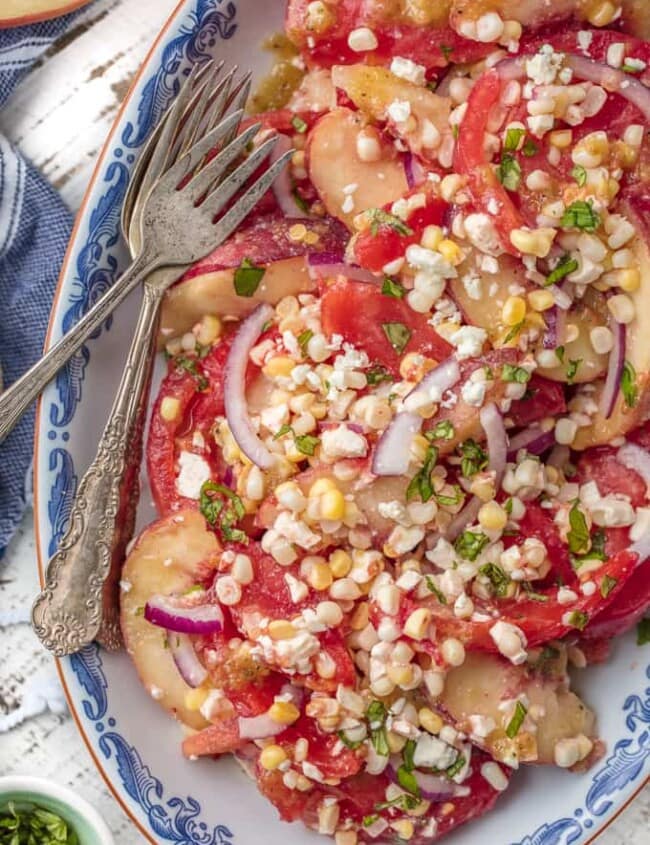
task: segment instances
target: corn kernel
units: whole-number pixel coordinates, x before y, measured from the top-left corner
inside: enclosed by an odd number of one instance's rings
[[[443,725],[443,721],[440,716],[429,708],[420,708],[418,715],[421,727],[430,734],[438,734]]]
[[[388,731],[386,735],[387,743],[391,754],[399,754],[404,748],[408,739],[392,731]]]
[[[272,720],[280,724],[287,725],[293,724],[300,716],[300,711],[292,702],[282,701],[276,701],[269,709],[268,714]]]
[[[470,488],[470,492],[484,502],[493,499],[495,494],[495,485],[493,479],[484,475],[477,475],[471,483]]]
[[[276,356],[270,359],[263,367],[263,373],[270,378],[281,377],[288,377],[291,373],[295,366],[295,362],[287,356]]]
[[[438,248],[439,253],[443,256],[444,259],[454,266],[462,262],[463,256],[461,249],[455,242],[449,239],[444,239],[439,243]]]
[[[329,564],[332,574],[336,578],[341,578],[348,575],[352,567],[352,560],[349,554],[341,549],[337,549],[329,556]]]
[[[334,521],[344,519],[346,503],[343,495],[339,489],[333,489],[322,495],[320,507],[321,518]]]
[[[358,841],[358,835],[356,831],[352,830],[338,830],[335,835],[335,845],[357,845]]]
[[[553,295],[549,290],[534,290],[528,294],[528,300],[532,309],[539,312],[545,311],[554,306],[555,302]]]
[[[410,614],[404,626],[404,634],[409,637],[416,640],[421,640],[425,638],[431,621],[432,614],[430,610],[426,608],[418,608]]]
[[[423,462],[426,458],[430,443],[423,435],[417,435],[412,439],[411,450],[411,454],[418,460]]]
[[[411,684],[413,680],[413,668],[410,664],[406,665],[390,664],[387,667],[387,677],[397,686],[407,686]]]
[[[291,226],[288,233],[290,239],[295,242],[303,242],[307,233],[307,229],[305,225],[301,223],[298,223]]]
[[[506,301],[502,310],[502,319],[505,325],[510,326],[514,326],[520,323],[525,319],[527,309],[526,302],[521,296],[510,296]]]
[[[217,316],[211,315],[205,315],[200,322],[196,337],[199,344],[203,346],[208,346],[214,343],[220,336],[222,332],[222,325],[221,321]]]
[[[208,695],[208,691],[201,687],[189,690],[185,696],[184,702],[187,709],[193,711],[198,711],[206,700]]]
[[[629,268],[619,271],[618,277],[618,286],[623,290],[627,292],[634,292],[639,289],[641,282],[641,278],[639,270],[636,268]]]
[[[318,562],[312,565],[309,572],[307,579],[308,582],[312,588],[319,591],[329,589],[333,580],[332,573],[327,564]]]
[[[478,515],[478,520],[482,527],[488,530],[494,530],[499,531],[504,528],[508,520],[508,516],[503,508],[495,501],[490,501],[481,506]]]
[[[262,750],[259,760],[261,766],[265,769],[271,771],[277,768],[288,759],[285,751],[280,745],[270,745]]]
[[[337,490],[336,484],[330,478],[324,477],[315,481],[311,486],[309,490],[309,498],[317,498],[330,491]]]
[[[160,407],[160,415],[163,420],[167,422],[172,422],[176,420],[180,412],[180,401],[176,398],[168,396],[163,398]]]
[[[357,605],[350,622],[350,626],[352,630],[357,631],[363,630],[368,625],[369,619],[369,608],[367,602],[362,602]]]
[[[522,253],[532,255],[541,258],[547,257],[549,253],[556,234],[556,230],[551,228],[543,227],[534,230],[530,230],[521,228],[512,230],[510,234],[511,243]]]
[[[407,819],[401,819],[392,823],[391,826],[395,831],[400,839],[407,841],[413,837],[414,833],[414,823]]]
[[[588,22],[594,26],[599,27],[606,26],[616,19],[619,8],[610,0],[606,0],[591,9],[587,15]]]
[[[436,250],[445,237],[441,227],[433,225],[429,225],[424,228],[421,240],[421,245],[425,248],[431,250]]]
[[[290,639],[294,637],[296,633],[296,629],[293,624],[286,620],[272,620],[268,626],[268,633],[273,640],[279,640]]]
[[[568,130],[558,130],[554,131],[549,134],[549,141],[551,145],[559,149],[565,149],[571,146],[572,140],[572,131],[567,129]]]

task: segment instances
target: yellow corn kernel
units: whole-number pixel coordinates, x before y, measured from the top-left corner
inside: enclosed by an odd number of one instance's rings
[[[320,510],[321,518],[334,521],[338,520],[342,520],[345,515],[345,509],[346,503],[343,495],[340,490],[335,488],[323,494],[321,499]]]
[[[429,708],[424,707],[418,713],[420,724],[429,734],[438,734],[443,726],[443,721],[440,716]]]
[[[386,735],[387,742],[389,749],[392,754],[398,754],[402,751],[406,744],[407,738],[400,735],[392,731],[388,731]]]
[[[284,620],[272,620],[268,626],[268,633],[273,640],[279,640],[290,639],[294,637],[296,633],[296,629],[291,622]]]
[[[463,261],[463,255],[459,246],[453,241],[449,239],[444,239],[439,243],[438,248],[439,253],[441,254],[446,261],[455,266],[459,264]]]
[[[163,398],[160,407],[160,417],[167,422],[172,422],[176,420],[180,412],[180,401],[176,398],[168,396]]]
[[[270,771],[276,769],[288,759],[285,751],[280,745],[270,745],[262,750],[259,760],[261,766],[265,769]]]
[[[556,230],[548,227],[541,227],[534,230],[522,229],[524,228],[513,229],[510,234],[510,238],[511,242],[520,252],[542,258],[547,257],[549,253],[554,239],[556,235]]]
[[[316,563],[311,566],[307,579],[308,582],[313,589],[320,591],[329,589],[332,583],[333,579],[332,573],[329,567],[326,563]]]
[[[352,567],[352,559],[348,553],[341,549],[337,549],[329,556],[329,564],[332,574],[336,578],[341,578],[348,575]]]
[[[431,444],[429,442],[423,435],[416,435],[413,439],[411,446],[411,453],[418,461],[424,461],[426,457],[429,448]]]
[[[355,631],[363,630],[367,625],[369,621],[369,608],[367,602],[360,602],[356,607],[350,622],[351,629]]]
[[[290,239],[295,242],[303,242],[307,233],[307,229],[305,225],[301,223],[298,223],[291,226],[288,233]]]
[[[484,529],[491,530],[502,530],[508,522],[508,516],[504,509],[495,501],[491,501],[482,505],[478,514],[478,521]]]
[[[403,633],[410,638],[417,640],[421,640],[425,638],[431,621],[432,615],[431,611],[426,608],[418,608],[410,614],[405,624]]]
[[[551,145],[560,149],[565,149],[571,146],[573,135],[572,131],[568,129],[564,130],[558,130],[554,131],[549,134],[549,141]]]
[[[395,831],[400,839],[407,841],[413,837],[414,833],[414,823],[407,819],[401,819],[392,823],[391,826]]]
[[[495,486],[494,481],[492,478],[481,475],[477,475],[471,483],[470,488],[470,492],[485,502],[494,498],[495,492]]]
[[[300,711],[292,702],[282,701],[276,701],[269,709],[268,714],[272,720],[280,724],[289,725],[297,721],[300,716]]]
[[[591,8],[587,15],[588,22],[594,26],[599,27],[608,26],[615,18],[620,9],[610,0],[603,0],[605,1]]]
[[[639,270],[636,268],[628,268],[618,272],[618,286],[623,290],[627,292],[634,292],[639,289],[641,282],[641,278]]]
[[[184,702],[187,709],[193,711],[198,711],[205,701],[208,695],[208,690],[201,687],[189,690],[185,696]]]
[[[407,686],[411,684],[413,680],[413,667],[409,664],[405,665],[395,664],[389,664],[386,669],[388,678],[397,686]]]
[[[553,295],[550,291],[541,289],[533,291],[528,294],[528,300],[530,305],[533,310],[540,312],[547,310],[553,306],[555,302]]]
[[[309,498],[317,498],[333,490],[337,490],[336,484],[334,482],[331,478],[324,477],[316,480],[311,486],[309,490]]]
[[[433,225],[429,225],[424,228],[421,240],[421,245],[425,248],[431,250],[436,250],[445,237],[441,227]]]
[[[358,835],[356,831],[352,830],[338,830],[335,835],[335,845],[357,845],[358,841]]]
[[[263,373],[270,378],[281,377],[288,377],[291,373],[295,366],[295,362],[287,356],[275,356],[266,363],[263,368]]]
[[[205,315],[200,322],[196,337],[198,342],[203,346],[208,346],[214,343],[220,336],[222,332],[222,324],[220,319],[214,315]]]
[[[504,324],[508,326],[514,326],[520,323],[525,319],[527,308],[525,299],[519,296],[509,296],[502,309],[502,319]]]

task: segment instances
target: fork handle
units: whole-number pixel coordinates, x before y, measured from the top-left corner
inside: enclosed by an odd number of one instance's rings
[[[164,286],[145,284],[143,300],[135,333],[117,394],[95,458],[81,481],[71,509],[68,529],[48,565],[44,589],[37,598],[32,610],[32,619],[35,631],[47,649],[58,656],[74,653],[97,637],[102,625],[104,601],[107,608],[115,607],[115,595],[118,589],[119,565],[132,531],[134,507],[138,494],[137,478],[142,450],[142,441],[148,392],[151,379],[161,304]],[[119,623],[115,612],[104,637],[105,644],[119,646]],[[177,271],[167,269],[162,271],[178,275]]]
[[[119,279],[115,283],[75,325],[25,373],[0,395],[0,443],[2,443],[28,409],[31,404],[42,392],[47,385],[93,333],[99,329],[112,312],[139,283],[159,265],[159,260],[141,253]]]

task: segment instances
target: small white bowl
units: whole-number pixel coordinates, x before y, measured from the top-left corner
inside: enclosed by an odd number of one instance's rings
[[[116,845],[110,830],[101,816],[93,807],[70,788],[57,784],[52,781],[30,776],[7,776],[0,778],[0,809],[4,809],[9,801],[30,803],[55,813],[68,822],[79,838],[80,845]]]

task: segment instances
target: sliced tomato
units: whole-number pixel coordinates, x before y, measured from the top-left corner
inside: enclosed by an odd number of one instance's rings
[[[436,333],[427,321],[426,316],[416,313],[402,300],[383,295],[378,287],[362,283],[339,280],[324,290],[321,306],[321,316],[324,332],[330,337],[335,334],[342,336],[344,341],[366,352],[371,362],[382,366],[396,378],[399,374],[399,366],[403,353],[416,352],[439,361],[445,360],[452,353],[452,347]],[[398,324],[404,327],[409,334],[408,341],[400,353],[394,348],[384,328],[388,324]]]
[[[563,385],[540,376],[534,374],[528,383],[525,398],[513,402],[507,415],[512,420],[515,427],[522,427],[547,417],[565,413],[567,409]]]
[[[603,639],[608,640],[623,633],[636,625],[650,608],[650,563],[646,561],[637,567],[619,593],[612,604],[599,613],[585,631],[583,637],[589,640]]]
[[[187,757],[215,756],[233,752],[243,745],[244,741],[240,738],[238,720],[232,719],[211,725],[195,734],[185,738],[182,744],[183,753]]]
[[[519,522],[519,532],[517,538],[505,538],[505,545],[521,544],[526,538],[531,537],[538,539],[545,544],[551,564],[551,570],[544,583],[549,585],[557,585],[558,581],[566,585],[573,585],[577,579],[576,573],[572,566],[568,548],[561,538],[551,510],[542,508],[537,502],[526,502],[526,513]]]
[[[426,205],[412,212],[404,223],[413,233],[409,235],[402,234],[389,224],[380,224],[374,229],[369,229],[361,233],[354,239],[353,246],[354,255],[360,266],[378,274],[384,266],[404,256],[409,244],[419,244],[425,228],[430,225],[442,225],[450,209],[450,205],[438,197],[428,195]],[[386,206],[383,210],[389,213],[391,205]],[[416,189],[410,193],[422,193]]]
[[[587,450],[581,454],[577,464],[577,480],[583,484],[591,481],[595,482],[601,495],[618,494],[629,497],[632,505],[636,508],[647,504],[647,486],[640,474],[622,464],[617,458],[618,449],[611,447],[597,447]]]

